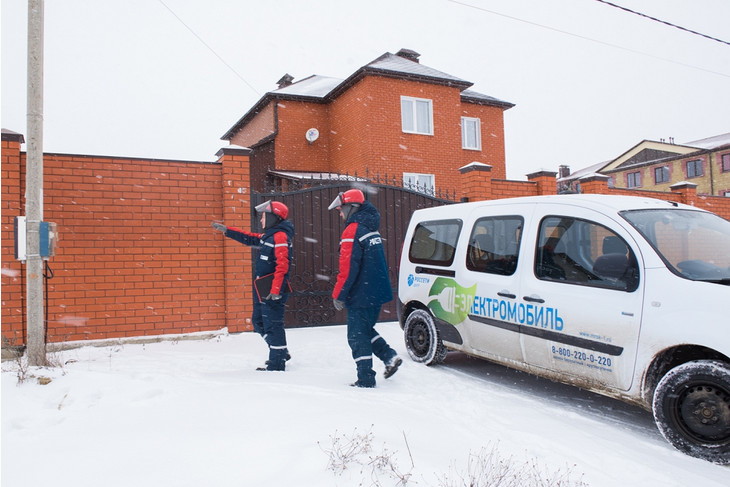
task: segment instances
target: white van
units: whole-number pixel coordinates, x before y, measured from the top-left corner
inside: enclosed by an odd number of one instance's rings
[[[450,349],[604,394],[650,409],[663,436],[680,451],[717,463],[730,463],[730,223],[715,214],[689,206],[648,198],[599,195],[553,195],[456,204],[414,211],[406,234],[399,267],[398,313],[410,357],[427,365],[440,363]]]

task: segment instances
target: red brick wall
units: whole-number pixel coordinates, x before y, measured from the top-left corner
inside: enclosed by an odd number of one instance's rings
[[[287,100],[280,100],[278,104],[278,131],[275,148],[277,169],[286,170],[324,172],[330,171],[329,159],[330,141],[330,126],[327,105]],[[319,137],[311,145],[304,136],[309,128],[316,128],[319,132]]]
[[[230,145],[237,145],[243,147],[249,147],[264,138],[274,133],[276,129],[276,125],[274,111],[274,105],[270,103],[265,107],[248,123],[241,128],[230,140]]]
[[[3,347],[8,339],[12,345],[25,343],[24,337],[25,307],[25,267],[14,258],[14,217],[22,215],[23,195],[25,191],[24,166],[21,171],[21,157],[20,152],[21,136],[6,137],[4,133],[2,139],[1,164],[2,198],[2,223],[1,228],[2,247],[1,251],[2,267],[2,327]]]
[[[48,342],[132,336],[186,333],[229,327],[230,331],[250,330],[250,296],[245,296],[250,282],[250,253],[240,245],[232,246],[210,227],[211,220],[239,220],[231,223],[247,228],[250,223],[250,205],[247,192],[239,189],[248,187],[248,154],[223,155],[219,163],[205,163],[51,154],[44,154],[44,221],[57,222],[60,239],[56,255],[48,260],[54,276],[48,280]],[[2,336],[16,344],[24,343],[25,313],[22,296],[25,292],[25,266],[13,258],[13,217],[25,212],[21,195],[24,191],[25,154],[19,151],[19,144],[7,141],[3,135],[2,185]]]

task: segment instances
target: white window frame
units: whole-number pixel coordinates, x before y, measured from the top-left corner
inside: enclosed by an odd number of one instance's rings
[[[461,117],[462,139],[462,149],[471,150],[481,151],[481,123],[479,118],[467,117]],[[470,127],[474,132],[475,140],[470,141],[468,136]]]
[[[433,102],[429,99],[416,98],[407,96],[401,96],[401,108],[402,130],[404,133],[408,133],[426,135],[433,135]],[[424,109],[424,107],[427,111],[426,115],[418,111]],[[419,117],[419,113],[421,113],[422,117]]]
[[[435,178],[434,174],[410,173],[403,172],[403,188],[409,189],[423,193],[433,195],[435,195]]]

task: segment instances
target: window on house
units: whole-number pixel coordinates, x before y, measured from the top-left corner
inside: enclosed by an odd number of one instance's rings
[[[401,96],[401,104],[402,126],[403,132],[429,135],[433,135],[433,119],[432,100],[427,99],[423,99]]]
[[[669,166],[664,166],[662,167],[658,167],[654,169],[655,182],[656,184],[669,182],[670,178]]]
[[[464,149],[477,150],[481,150],[480,120],[477,118],[461,117],[462,131],[462,146]]]
[[[687,171],[687,178],[699,177],[703,175],[702,161],[698,159],[698,160],[689,161],[686,163]]]
[[[722,172],[730,172],[730,153],[726,154],[722,154]]]
[[[641,185],[641,176],[640,172],[633,172],[631,173],[627,173],[627,187],[629,188],[633,188],[640,187]]]
[[[403,173],[403,186],[408,189],[419,192],[433,195],[435,192],[434,174]]]

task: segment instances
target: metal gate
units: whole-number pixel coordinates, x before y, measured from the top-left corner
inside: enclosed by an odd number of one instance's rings
[[[352,188],[353,184],[334,180],[317,182],[307,188],[283,192],[252,193],[252,208],[269,199],[283,202],[289,209],[289,219],[294,224],[295,232],[293,243],[293,262],[290,272],[292,291],[286,306],[285,325],[288,328],[340,324],[346,323],[346,311],[338,312],[333,308],[331,296],[337,277],[339,253],[339,241],[344,225],[338,212],[326,209],[338,193]],[[380,232],[384,241],[388,270],[394,296],[397,290],[397,272],[401,249],[411,214],[417,209],[453,203],[453,199],[440,198],[402,187],[382,184],[357,183],[357,187],[363,190],[368,200],[380,211],[381,219]],[[395,299],[383,306],[379,321],[397,321]],[[258,219],[254,213],[251,218],[251,228],[260,232]]]

